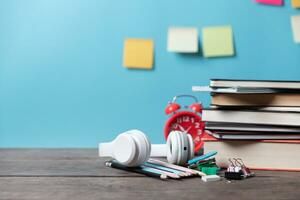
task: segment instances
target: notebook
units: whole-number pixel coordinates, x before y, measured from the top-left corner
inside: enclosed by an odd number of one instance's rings
[[[212,95],[211,103],[212,105],[225,106],[281,106],[279,107],[287,106],[291,107],[292,106],[300,106],[300,92],[299,94],[295,93],[291,93],[287,94],[288,93],[260,94],[234,94],[216,93]]]
[[[247,80],[229,79],[211,79],[210,84],[211,87],[239,87],[254,88],[252,87],[259,88],[264,88],[291,89],[300,89],[300,81],[281,81],[277,80],[272,81],[266,80]]]
[[[240,131],[228,131],[220,130],[210,131],[206,130],[207,133],[214,137],[218,139],[227,140],[300,140],[300,132],[296,133],[289,133],[279,132],[275,133],[267,132],[260,132]]]
[[[269,125],[292,126],[300,126],[300,113],[296,112],[269,111],[247,110],[237,110],[215,109],[204,109],[202,112],[202,120],[206,122],[226,122],[231,123],[252,124]]]
[[[299,133],[300,135],[300,127],[283,126],[271,125],[265,125],[249,124],[229,123],[207,122],[205,125],[205,129],[215,131],[232,131],[230,132],[237,131],[256,132],[267,132],[271,133],[275,132],[288,133]]]

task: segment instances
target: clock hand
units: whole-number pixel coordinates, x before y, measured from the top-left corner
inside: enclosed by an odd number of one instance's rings
[[[185,132],[185,130],[182,126],[178,124],[178,126],[180,130],[180,131]]]
[[[185,130],[184,133],[188,133],[188,132],[191,128],[191,126],[189,126],[188,129]]]
[[[189,128],[188,126],[188,130],[187,128],[185,132],[186,133],[193,127],[191,126]]]

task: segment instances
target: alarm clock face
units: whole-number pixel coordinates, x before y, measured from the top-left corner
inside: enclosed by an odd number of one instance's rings
[[[181,111],[183,112],[178,112],[171,117],[167,122],[165,128],[165,138],[167,139],[168,136],[170,132],[174,130],[184,132],[190,134],[193,138],[195,145],[195,152],[198,152],[201,148],[203,144],[202,140],[201,142],[201,137],[203,136],[204,132],[204,122],[201,121],[201,117],[195,113],[193,112],[185,111]]]

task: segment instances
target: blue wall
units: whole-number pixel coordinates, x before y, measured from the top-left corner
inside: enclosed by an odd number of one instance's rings
[[[166,117],[163,111],[168,101],[176,94],[191,93],[191,85],[209,84],[209,78],[283,79],[292,80],[300,80],[300,46],[293,42],[290,24],[290,15],[300,14],[299,10],[292,9],[288,0],[285,7],[275,7],[256,4],[251,0],[185,1],[164,0],[160,1],[142,0],[26,0],[9,0],[0,2],[0,147],[96,147],[98,142],[112,140],[119,132],[132,128],[138,128],[145,131],[153,142],[163,142],[162,130]],[[166,34],[169,26],[194,26],[199,28],[199,33],[203,26],[229,25],[233,27],[236,52],[236,57],[206,59],[198,55],[184,55],[166,52]],[[155,69],[151,71],[128,70],[122,67],[123,42],[125,37],[153,38],[155,42]],[[207,105],[209,101],[209,94],[196,94]]]

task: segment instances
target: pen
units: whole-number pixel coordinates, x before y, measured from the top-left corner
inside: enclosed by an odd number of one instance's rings
[[[157,178],[162,179],[164,180],[168,178],[166,174],[160,173],[157,172],[157,173],[153,170],[147,169],[140,167],[127,167],[114,161],[107,161],[105,164],[106,166],[114,168],[119,169],[136,173],[143,174],[147,176]]]

